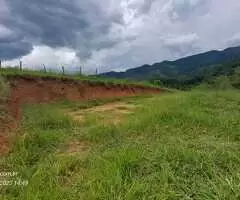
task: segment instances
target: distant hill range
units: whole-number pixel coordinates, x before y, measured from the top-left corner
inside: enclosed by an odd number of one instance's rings
[[[165,61],[151,65],[144,65],[136,68],[130,69],[124,72],[110,72],[99,75],[103,77],[118,78],[122,78],[136,80],[145,80],[167,78],[174,78],[183,79],[195,76],[198,76],[200,72],[206,69],[215,65],[223,64],[229,62],[240,60],[240,46],[228,48],[222,51],[213,50],[208,52],[195,55],[183,58],[173,61]]]

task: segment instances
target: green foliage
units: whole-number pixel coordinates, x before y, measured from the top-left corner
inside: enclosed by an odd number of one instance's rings
[[[235,62],[231,62],[214,66],[210,66],[204,68],[198,72],[198,76],[191,76],[187,77],[187,76],[184,77],[182,76],[174,78],[167,78],[161,77],[159,78],[165,87],[181,89],[182,90],[188,90],[197,87],[197,88],[202,87],[216,89],[226,89],[235,88],[239,89],[240,87],[240,62],[238,61],[233,61]],[[154,82],[157,79],[153,78],[150,82]]]
[[[228,77],[224,76],[220,76],[216,77],[213,81],[213,85],[212,83],[213,88],[220,89],[231,89],[232,87],[231,83]]]
[[[9,90],[9,86],[4,78],[5,77],[0,76],[0,98],[8,96],[7,95]]]
[[[234,88],[238,88],[239,90],[240,80],[240,72],[239,74],[240,68],[240,62],[232,62],[230,63],[226,63],[228,64],[214,66],[209,69],[206,69],[203,73],[204,81],[208,84],[213,88],[220,89]]]

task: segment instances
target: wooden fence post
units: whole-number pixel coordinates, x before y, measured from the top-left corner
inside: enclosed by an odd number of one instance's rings
[[[0,59],[0,70],[2,67],[2,61]]]
[[[19,68],[20,66],[20,71],[22,71],[22,61],[20,61]]]
[[[64,76],[65,74],[64,65],[63,67],[62,65],[62,72]]]
[[[80,65],[80,75],[82,75],[82,67]]]

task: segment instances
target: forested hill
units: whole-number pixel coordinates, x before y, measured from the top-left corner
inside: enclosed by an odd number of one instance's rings
[[[222,64],[237,60],[240,60],[240,46],[228,48],[222,51],[218,51],[216,50],[203,53],[183,58],[173,61],[165,61],[151,65],[143,65],[143,66],[127,70],[126,72],[110,72],[99,75],[101,76],[115,78],[124,78],[138,80],[163,79],[161,78],[168,79],[172,78],[177,79],[184,79],[198,75],[200,71],[207,68],[210,66]]]

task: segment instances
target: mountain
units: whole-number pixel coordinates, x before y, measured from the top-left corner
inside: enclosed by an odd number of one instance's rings
[[[228,48],[222,51],[215,50],[183,58],[173,61],[165,61],[151,65],[144,65],[136,68],[130,69],[124,72],[110,72],[99,75],[105,77],[117,78],[121,78],[137,80],[163,79],[186,79],[198,75],[198,73],[204,69],[214,65],[217,65],[237,60],[240,60],[240,46]]]

